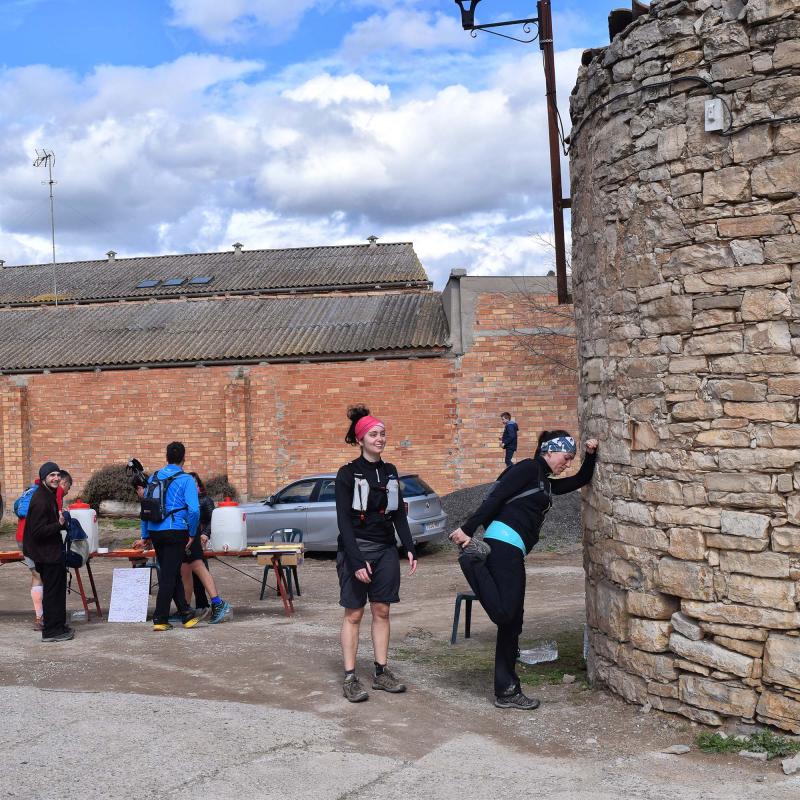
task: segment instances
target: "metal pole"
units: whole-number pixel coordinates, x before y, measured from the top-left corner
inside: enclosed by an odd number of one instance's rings
[[[50,213],[51,219],[52,262],[53,264],[53,292],[56,307],[58,304],[56,265],[55,232],[54,221],[54,205],[53,186],[54,182],[52,176],[52,158],[48,159],[49,183]]]
[[[559,131],[557,117],[557,105],[551,8],[551,0],[540,0],[537,4],[539,24],[539,33],[540,47],[543,54],[546,90],[552,193],[558,304],[565,304],[571,302],[567,284],[564,225],[564,208],[569,206],[569,201],[565,202],[562,196]]]

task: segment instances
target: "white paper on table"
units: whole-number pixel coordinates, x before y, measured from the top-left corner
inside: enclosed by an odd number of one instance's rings
[[[108,618],[108,622],[145,622],[147,617],[150,586],[150,570],[139,568],[115,568],[113,572],[111,597]]]

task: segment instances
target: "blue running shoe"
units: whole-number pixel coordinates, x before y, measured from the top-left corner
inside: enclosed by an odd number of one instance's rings
[[[226,601],[222,601],[213,605],[210,619],[209,620],[209,624],[215,624],[223,622],[228,617],[231,615],[232,611],[230,604]]]

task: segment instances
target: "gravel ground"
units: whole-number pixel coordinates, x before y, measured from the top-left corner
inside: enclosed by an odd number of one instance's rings
[[[553,552],[570,552],[581,548],[581,523],[580,518],[581,496],[578,491],[569,494],[553,497],[553,507],[547,516],[541,532],[540,539],[537,549]],[[488,483],[455,491],[441,498],[442,505],[449,517],[448,527],[453,530],[461,525],[485,498],[493,484]]]

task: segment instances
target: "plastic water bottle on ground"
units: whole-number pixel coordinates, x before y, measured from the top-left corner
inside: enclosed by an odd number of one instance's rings
[[[555,661],[558,659],[558,651],[557,642],[553,641],[540,641],[532,648],[520,651],[518,659],[521,662],[530,665]]]

